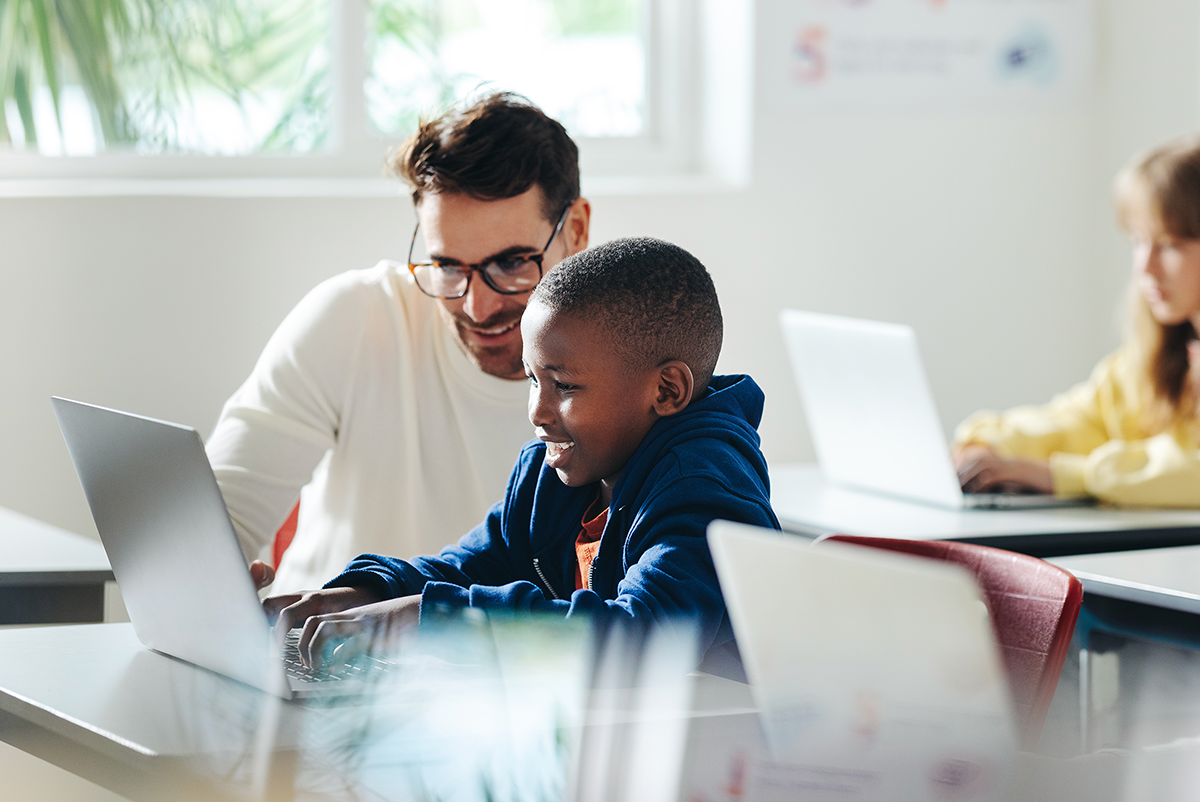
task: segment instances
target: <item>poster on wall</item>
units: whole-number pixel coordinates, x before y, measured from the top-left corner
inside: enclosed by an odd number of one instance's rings
[[[1091,0],[790,0],[771,6],[771,20],[764,26],[765,50],[762,87],[768,104],[796,108],[844,108],[1061,106],[1084,99],[1091,76],[1093,27]]]

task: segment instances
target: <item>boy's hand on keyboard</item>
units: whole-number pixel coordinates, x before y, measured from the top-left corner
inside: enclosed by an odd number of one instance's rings
[[[303,591],[266,597],[262,602],[269,621],[284,632],[301,625],[310,616],[338,612],[377,601],[378,597],[374,593],[363,588],[344,587],[321,590]]]
[[[349,663],[356,658],[368,653],[385,654],[395,651],[404,633],[415,628],[419,621],[420,595],[413,595],[373,603],[338,612],[311,616],[305,621],[298,645],[299,654],[306,665],[317,670],[328,669]]]
[[[331,664],[343,664],[360,655],[373,650],[382,651],[393,645],[402,630],[417,625],[420,596],[403,597],[379,602],[373,592],[360,588],[333,588],[264,598],[263,605],[269,619],[275,622],[277,630],[285,633],[294,627],[303,627],[298,646],[301,660],[311,668],[318,669]]]

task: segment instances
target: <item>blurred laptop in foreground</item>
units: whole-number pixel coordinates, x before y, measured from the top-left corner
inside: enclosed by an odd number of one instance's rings
[[[812,549],[807,539],[718,520],[709,526],[708,538],[757,709],[765,745],[749,730],[736,746],[745,763],[739,781],[745,798],[765,802],[799,798],[815,800],[999,800],[1008,798],[1017,746],[1017,729],[1009,689],[983,597],[973,577],[960,566],[833,542]],[[692,777],[726,770],[715,749],[707,769],[692,763]]]

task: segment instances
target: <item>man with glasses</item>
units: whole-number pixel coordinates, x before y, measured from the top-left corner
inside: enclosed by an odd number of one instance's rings
[[[432,554],[473,527],[504,493],[504,484],[521,445],[533,436],[527,416],[528,391],[522,367],[520,321],[530,291],[560,260],[587,247],[591,207],[579,194],[578,151],[562,127],[519,96],[496,94],[423,125],[391,161],[395,172],[412,186],[417,219],[406,266],[384,261],[372,269],[347,272],[316,287],[286,318],[269,342],[250,377],[226,404],[206,448],[247,558],[271,560],[276,532],[299,501],[296,535],[275,573],[275,592],[319,587],[359,553]],[[271,569],[254,565],[251,570],[260,586],[271,580]]]

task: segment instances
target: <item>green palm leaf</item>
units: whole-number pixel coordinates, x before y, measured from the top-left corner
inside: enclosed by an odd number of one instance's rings
[[[4,111],[6,100],[14,103],[25,134],[26,148],[37,146],[35,90],[48,92],[61,136],[63,86],[79,85],[87,99],[104,145],[170,150],[178,148],[179,114],[193,110],[198,91],[217,92],[241,106],[271,86],[293,86],[292,103],[264,144],[277,147],[287,138],[281,132],[316,114],[327,122],[328,113],[314,107],[318,100],[328,105],[327,64],[311,62],[310,54],[321,47],[326,37],[328,0],[279,0],[275,2],[236,0],[0,0],[0,144],[13,142]]]

